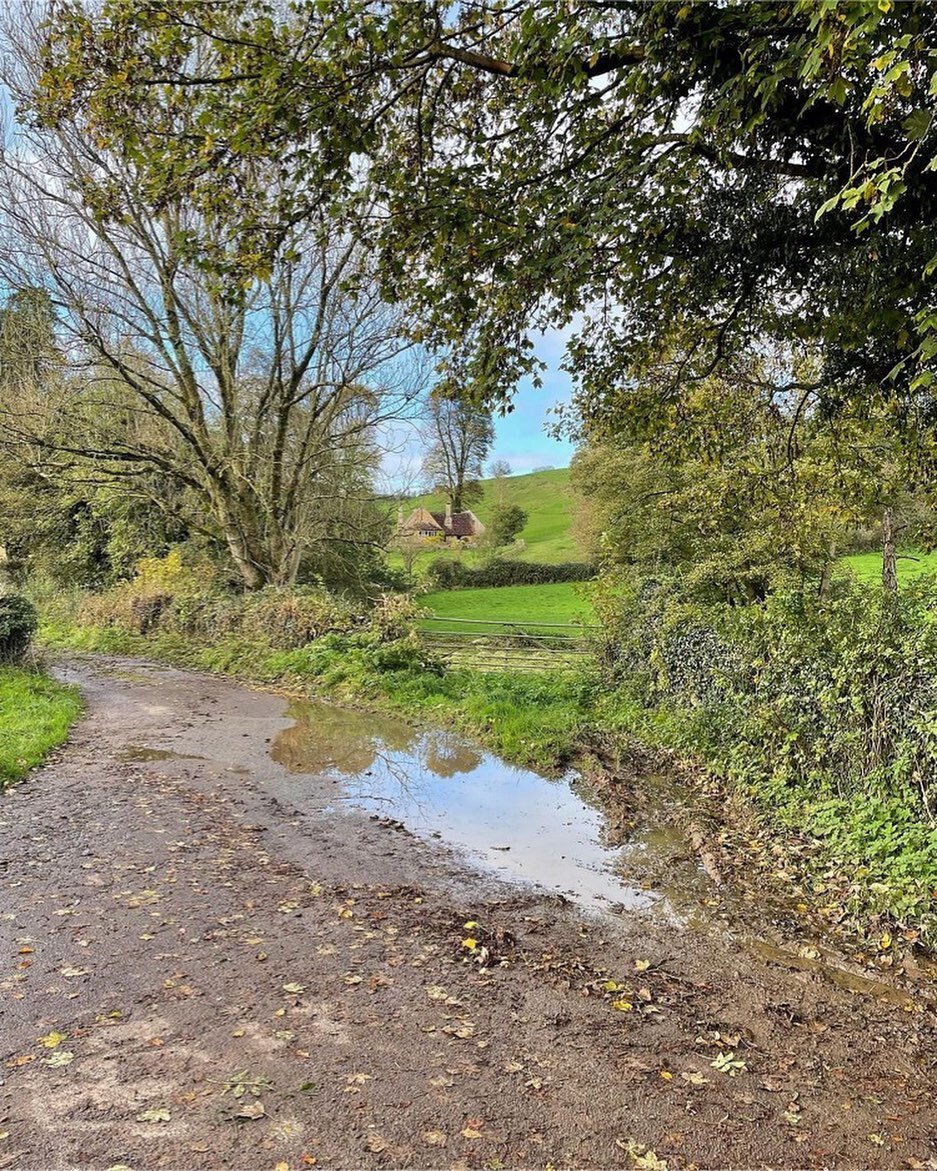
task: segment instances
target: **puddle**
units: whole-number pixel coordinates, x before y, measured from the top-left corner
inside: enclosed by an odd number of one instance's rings
[[[603,842],[605,823],[597,801],[579,779],[556,780],[511,765],[445,731],[419,731],[391,717],[353,712],[318,702],[292,704],[287,714],[297,722],[277,736],[271,747],[271,757],[296,777],[290,794],[302,804],[301,775],[331,778],[337,787],[335,804],[343,803],[399,821],[417,835],[444,841],[503,877],[566,895],[583,906],[637,910],[649,908],[662,898],[661,893],[627,881],[621,874],[659,847],[653,835],[662,836],[659,828],[615,847]]]
[[[178,760],[204,760],[204,757],[191,754],[178,753],[170,750],[163,750],[144,746],[128,745],[119,751],[114,758],[123,763],[133,763]]]

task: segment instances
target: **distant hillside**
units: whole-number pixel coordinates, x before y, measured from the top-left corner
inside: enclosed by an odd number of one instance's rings
[[[470,506],[484,524],[492,508],[498,501],[498,492],[503,493],[504,503],[517,504],[528,513],[528,522],[520,537],[526,544],[523,559],[551,563],[583,560],[584,554],[571,535],[571,503],[568,467],[508,477],[500,481],[489,479],[482,481],[485,497]],[[445,509],[445,497],[440,494],[428,494],[414,499],[409,507],[423,506],[440,512]],[[436,549],[434,556],[443,551]]]

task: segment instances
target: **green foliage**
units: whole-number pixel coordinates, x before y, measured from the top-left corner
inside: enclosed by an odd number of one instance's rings
[[[600,719],[610,727],[691,756],[748,791],[772,817],[822,839],[832,856],[862,866],[877,904],[902,918],[930,912],[931,891],[937,883],[937,721],[937,602],[931,580],[893,594],[840,580],[825,598],[800,591],[781,591],[754,607],[690,605],[671,587],[626,577],[601,583],[597,604],[609,639],[605,669],[612,690],[600,702]]]
[[[76,689],[64,686],[40,673],[0,666],[0,790],[17,780],[42,761],[49,751],[66,739],[70,726],[81,712],[81,703]]]
[[[686,385],[676,405],[664,412],[666,432],[652,443],[629,438],[627,429],[616,439],[589,437],[572,464],[572,483],[583,499],[577,520],[582,534],[606,566],[631,566],[637,573],[678,578],[686,598],[702,602],[743,604],[764,598],[779,586],[812,582],[822,593],[838,555],[861,525],[880,526],[884,510],[900,505],[908,524],[913,513],[918,530],[933,526],[933,512],[920,504],[908,488],[915,476],[903,453],[900,431],[886,413],[843,414],[833,423],[818,416],[814,406],[776,383],[760,362],[743,361],[733,374]]]
[[[38,616],[35,608],[29,600],[19,595],[0,595],[0,664],[15,664],[22,660],[38,627]]]
[[[514,503],[496,505],[490,514],[487,524],[486,536],[495,548],[511,544],[522,531],[527,523],[528,516],[524,509]]]
[[[596,574],[595,566],[585,563],[540,564],[535,562],[495,559],[478,568],[470,568],[462,562],[440,557],[430,563],[424,572],[428,583],[438,589],[452,589],[531,585],[570,582],[581,582],[591,580]]]

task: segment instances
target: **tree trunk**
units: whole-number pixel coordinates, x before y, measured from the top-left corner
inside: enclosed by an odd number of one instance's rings
[[[891,593],[897,593],[897,579],[894,516],[891,507],[886,507],[883,514],[882,531],[882,583],[885,590]]]

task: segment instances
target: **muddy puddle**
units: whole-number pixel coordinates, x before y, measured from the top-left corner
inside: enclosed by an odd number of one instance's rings
[[[479,869],[565,897],[591,911],[653,912],[700,934],[731,934],[746,951],[767,962],[820,975],[844,989],[907,1007],[913,1000],[906,992],[863,972],[830,951],[813,946],[785,946],[751,930],[729,890],[720,888],[719,898],[676,822],[673,788],[662,779],[643,778],[651,788],[655,822],[628,833],[605,818],[599,798],[577,774],[555,779],[512,765],[445,730],[419,730],[393,717],[342,709],[321,701],[292,703],[286,714],[295,722],[274,739],[269,753],[291,776],[291,797],[300,807],[304,804],[303,777],[307,778],[309,806],[322,810],[321,778],[331,779],[335,792],[325,809],[356,808],[454,848]]]
[[[472,862],[503,877],[563,895],[585,907],[637,911],[663,904],[665,892],[636,877],[652,870],[655,857],[685,849],[680,835],[659,826],[612,846],[597,798],[576,775],[557,780],[507,763],[444,730],[421,731],[391,717],[351,711],[314,701],[292,704],[288,713],[296,722],[277,737],[271,747],[272,758],[294,775],[297,788],[303,775],[331,778],[336,787],[334,807],[352,807],[401,823],[414,834],[454,847]]]

